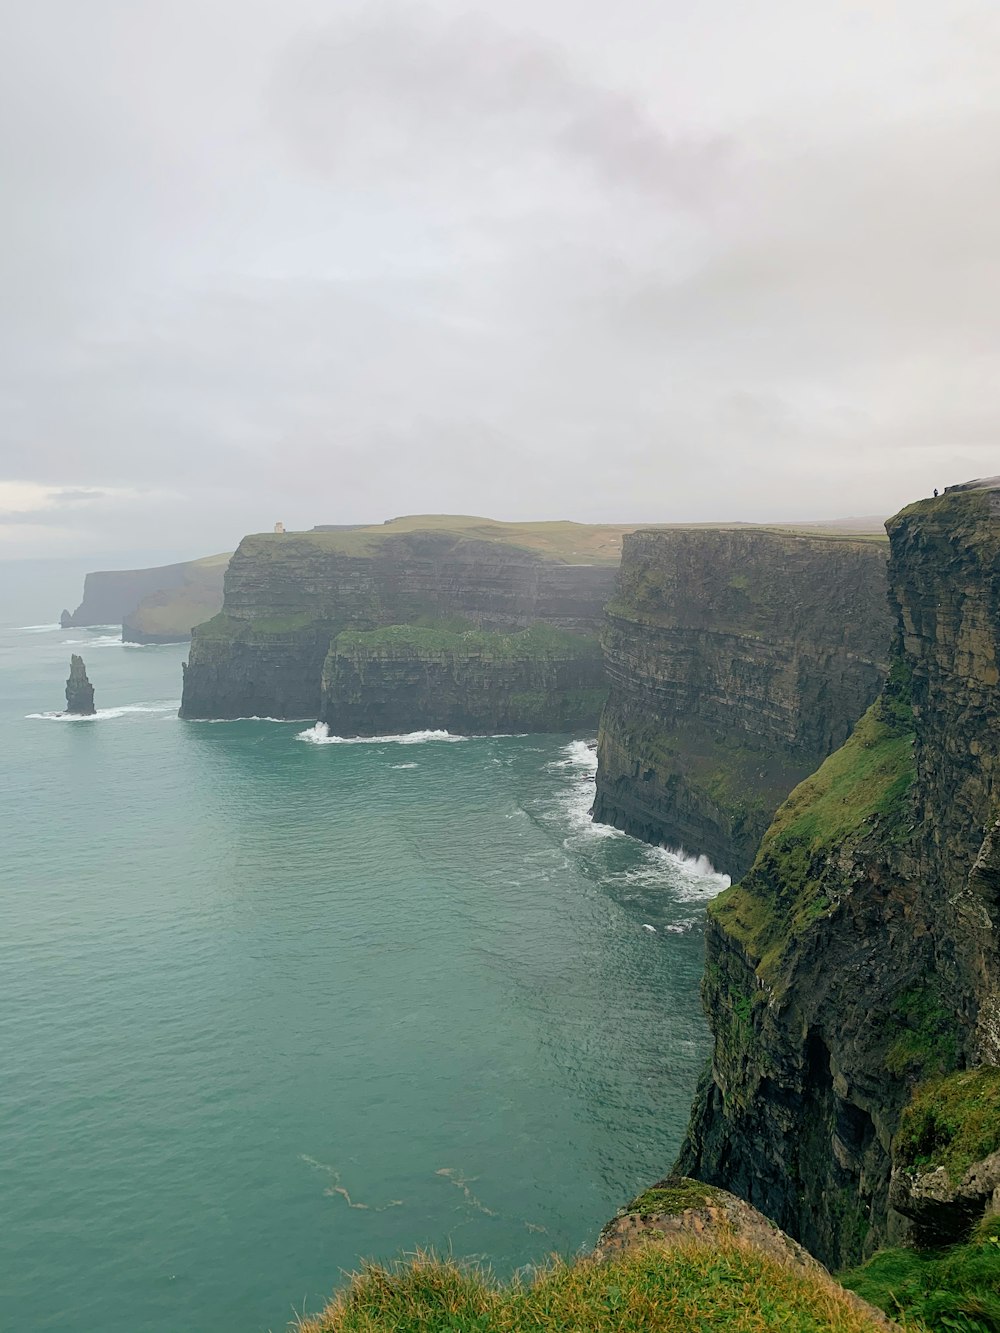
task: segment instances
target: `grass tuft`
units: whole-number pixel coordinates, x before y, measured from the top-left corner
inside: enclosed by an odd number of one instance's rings
[[[554,1262],[531,1279],[501,1285],[490,1273],[421,1254],[395,1266],[366,1265],[335,1298],[321,1315],[299,1321],[299,1333],[570,1333],[698,1333],[702,1330],[739,1333],[872,1333],[878,1325],[824,1275],[807,1276],[733,1242],[722,1240],[711,1245],[695,1243],[665,1249],[653,1244],[634,1248],[608,1264]]]
[[[841,1276],[841,1283],[909,1328],[930,1330],[934,1333],[1000,1333],[1000,1215],[985,1219],[969,1243],[943,1250],[888,1249],[881,1251],[861,1267]]]

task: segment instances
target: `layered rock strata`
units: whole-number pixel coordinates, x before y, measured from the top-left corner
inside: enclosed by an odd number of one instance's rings
[[[625,538],[617,593],[608,608],[604,639],[611,690],[599,732],[597,790],[593,817],[643,839],[705,854],[720,868],[738,876],[748,868],[774,810],[790,789],[841,743],[878,692],[884,677],[891,626],[886,600],[886,546],[883,541],[755,530],[720,529],[638,532]]]
[[[256,535],[243,540],[227,571],[223,614],[196,630],[185,675],[182,714],[188,718],[258,716],[316,718],[330,710],[331,689],[323,686],[324,666],[333,641],[346,630],[372,631],[402,625],[447,628],[449,622],[461,622],[461,628],[506,633],[541,623],[576,636],[595,637],[614,583],[615,563],[568,563],[509,542],[483,540],[458,532],[417,530],[398,533],[390,530]],[[341,680],[348,703],[348,673],[363,666],[357,647],[353,669],[348,659],[334,659],[327,672],[328,681]],[[542,678],[518,680],[509,675],[504,691],[527,693],[543,688]],[[387,655],[377,657],[384,710],[391,671]],[[426,666],[445,685],[442,663],[432,655]],[[398,679],[408,689],[407,673],[419,669],[414,658]],[[417,726],[432,725],[422,715]],[[428,675],[425,692],[434,688]]]
[[[954,1069],[999,1063],[997,928],[1000,924],[996,843],[1000,720],[1000,494],[994,489],[963,489],[911,506],[890,522],[890,599],[896,627],[887,686],[844,746],[793,792],[768,829],[750,873],[710,905],[703,995],[715,1039],[712,1063],[699,1092],[679,1168],[749,1200],[831,1267],[844,1267],[910,1230],[899,1185],[890,1200],[894,1136],[915,1087],[946,1088],[936,1081]],[[986,1187],[963,1179],[957,1182],[968,1194]]]
[[[324,666],[320,717],[336,735],[369,735],[403,733],[430,726],[460,734],[592,730],[596,727],[607,690],[599,641],[539,625],[518,632],[451,631],[401,625],[383,631],[341,633],[333,642]]]

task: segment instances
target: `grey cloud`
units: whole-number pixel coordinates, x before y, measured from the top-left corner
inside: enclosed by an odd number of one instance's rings
[[[450,21],[428,10],[387,6],[323,31],[305,34],[283,54],[273,83],[274,124],[314,167],[338,175],[384,176],[432,187],[441,175],[464,180],[468,193],[490,178],[506,179],[515,172],[544,194],[552,159],[588,167],[605,186],[623,187],[672,204],[700,199],[717,180],[726,160],[727,144],[719,138],[693,143],[656,125],[633,98],[581,76],[564,56],[538,40],[506,30],[485,17],[467,12]]]
[[[1000,93],[982,53],[998,33],[990,4],[971,0],[958,15],[929,0],[869,15],[833,0],[714,0],[703,6],[621,0],[615,11],[581,0],[433,0],[405,11],[346,0],[334,10],[309,0],[177,0],[169,7],[110,0],[40,0],[13,22],[0,57],[0,159],[10,203],[0,218],[0,479],[40,482],[63,494],[52,511],[0,520],[24,531],[23,551],[45,554],[41,524],[57,524],[75,549],[221,549],[282,517],[291,527],[424,510],[639,520],[802,517],[893,508],[936,484],[996,470],[1000,285],[993,254],[1000,217]]]

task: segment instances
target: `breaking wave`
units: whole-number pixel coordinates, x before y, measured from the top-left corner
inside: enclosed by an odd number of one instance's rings
[[[431,741],[459,742],[466,740],[464,736],[452,734],[444,730],[421,730],[408,733],[366,737],[343,737],[331,735],[329,725],[318,721],[314,726],[297,734],[296,739],[315,745],[342,744],[350,745],[395,743],[400,744],[418,744]]]
[[[83,715],[52,711],[31,713],[26,715],[26,719],[81,723],[109,720],[132,714],[162,714],[176,711],[179,706],[179,700],[174,700],[143,704],[139,704],[97,709],[94,714]]]
[[[707,901],[729,886],[732,881],[728,875],[718,871],[705,855],[689,855],[683,848],[656,847],[641,842],[613,826],[594,822],[590,813],[594,801],[597,754],[594,744],[578,740],[561,747],[561,758],[550,762],[550,770],[566,770],[573,775],[566,788],[557,798],[556,815],[570,827],[563,844],[567,850],[586,850],[587,846],[607,842],[630,843],[637,856],[635,864],[619,869],[605,868],[601,873],[622,888],[649,892],[668,886],[671,899],[684,902]]]

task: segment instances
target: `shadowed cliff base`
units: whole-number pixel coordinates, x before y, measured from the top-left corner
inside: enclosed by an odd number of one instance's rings
[[[886,544],[870,539],[749,529],[640,531],[626,538],[616,594],[608,606],[603,638],[611,690],[599,731],[595,818],[645,840],[707,855],[717,866],[736,876],[746,872],[777,805],[847,734],[878,692],[885,672],[891,624],[886,604]]]
[[[915,1231],[921,1213],[899,1173],[924,1175],[945,1167],[945,1142],[937,1140],[921,1164],[905,1160],[905,1135],[894,1141],[905,1106],[941,1102],[937,1123],[952,1122],[963,1101],[939,1081],[954,1070],[998,1063],[997,873],[995,783],[1000,763],[997,690],[1000,627],[1000,497],[995,490],[962,489],[909,507],[890,522],[890,598],[896,624],[887,686],[848,741],[778,811],[748,876],[710,905],[704,992],[715,1051],[696,1104],[678,1168],[747,1198],[827,1263],[840,1268],[912,1234],[925,1243],[951,1243],[967,1182],[957,1182],[951,1224]]]

